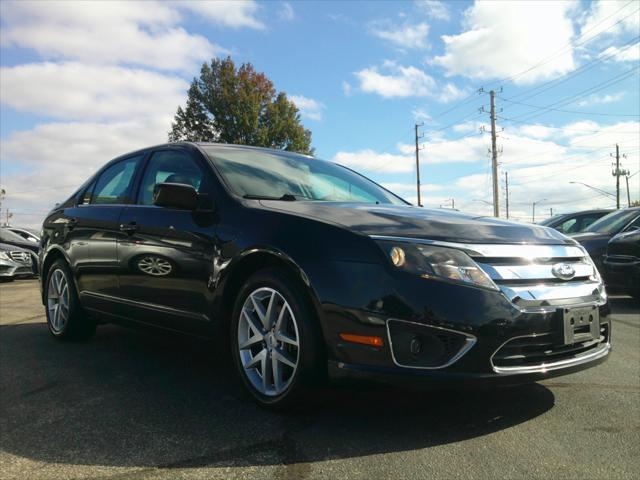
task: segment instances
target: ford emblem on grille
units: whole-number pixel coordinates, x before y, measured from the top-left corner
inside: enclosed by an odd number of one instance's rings
[[[570,264],[564,263],[559,263],[552,266],[552,274],[559,279],[564,280],[571,280],[575,275],[575,269]]]

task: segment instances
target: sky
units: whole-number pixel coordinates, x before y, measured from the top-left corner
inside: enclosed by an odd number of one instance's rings
[[[615,199],[574,181],[611,193],[615,192],[611,155],[619,144],[622,168],[628,170],[631,200],[640,194],[640,142],[640,4],[639,0],[555,1],[399,1],[315,2],[191,1],[141,2],[19,1],[0,1],[0,186],[7,191],[1,207],[13,212],[12,224],[36,227],[54,204],[67,198],[79,185],[108,160],[131,150],[165,142],[177,107],[185,103],[188,85],[205,61],[230,55],[237,64],[250,62],[298,105],[304,126],[312,131],[316,157],[350,166],[409,200],[416,203],[414,124],[419,123],[422,199],[426,207],[458,209],[477,214],[492,214],[489,91],[496,90],[501,216],[505,216],[505,178],[508,174],[510,218],[529,222],[536,201],[536,221],[554,214],[589,208],[614,208]],[[621,203],[626,206],[625,178],[621,178]]]

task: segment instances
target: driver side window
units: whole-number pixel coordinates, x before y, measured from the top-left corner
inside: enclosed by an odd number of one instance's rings
[[[153,196],[156,185],[162,183],[177,183],[190,185],[194,187],[198,193],[205,193],[204,181],[205,177],[203,172],[200,166],[195,159],[185,152],[181,151],[161,151],[154,154],[147,165],[141,184],[138,199],[138,203],[144,205],[153,205]]]

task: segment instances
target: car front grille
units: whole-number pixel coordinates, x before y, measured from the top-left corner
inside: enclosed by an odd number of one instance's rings
[[[513,372],[524,373],[551,370],[579,363],[583,360],[589,360],[600,354],[605,355],[609,349],[609,323],[602,323],[600,327],[600,334],[598,339],[594,339],[586,332],[583,336],[577,335],[575,343],[567,345],[561,345],[557,343],[555,336],[551,333],[515,337],[507,341],[493,354],[491,361],[493,369],[499,373],[508,373]]]
[[[604,301],[604,288],[596,269],[588,255],[581,247],[566,245],[494,245],[478,246],[468,245],[470,255],[510,301],[524,311],[551,310],[560,306],[567,306]],[[572,275],[561,275],[563,268],[572,272]]]
[[[31,256],[29,253],[20,251],[12,251],[8,252],[8,254],[11,259],[16,262],[29,265],[32,263]]]

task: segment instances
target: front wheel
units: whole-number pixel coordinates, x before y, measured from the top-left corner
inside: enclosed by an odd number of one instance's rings
[[[258,402],[264,406],[280,408],[290,405],[316,377],[319,364],[320,353],[318,328],[312,308],[299,288],[283,270],[269,269],[254,274],[245,284],[236,301],[231,329],[231,342],[234,361],[245,386]]]
[[[94,334],[96,327],[95,322],[86,316],[80,304],[73,280],[68,266],[64,261],[58,260],[50,267],[44,287],[45,291],[46,313],[47,323],[49,330],[54,337],[61,340],[87,340]]]

